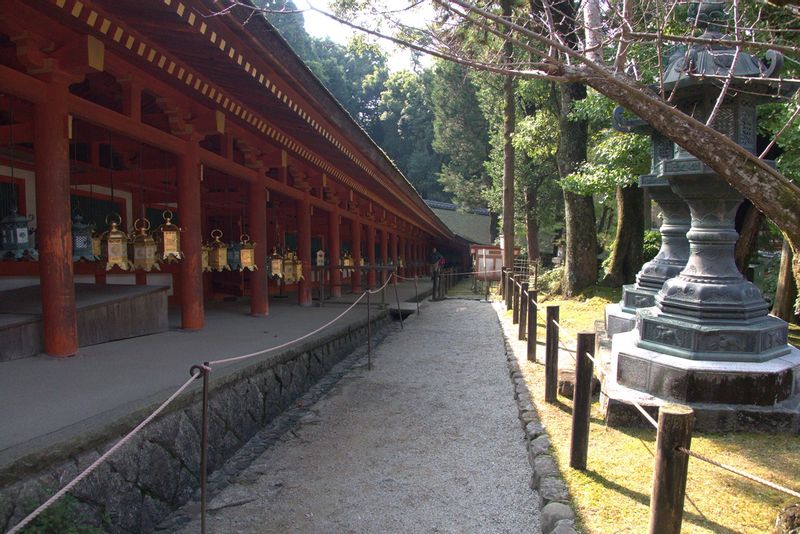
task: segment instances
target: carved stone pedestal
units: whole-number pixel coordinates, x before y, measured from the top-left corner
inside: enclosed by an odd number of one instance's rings
[[[706,431],[725,432],[745,430],[800,432],[800,350],[789,346],[786,353],[767,362],[738,362],[691,360],[637,347],[639,333],[635,330],[613,336],[611,367],[604,379],[601,400],[609,427],[649,425],[630,401],[635,400],[655,417],[659,406],[666,402],[677,402],[693,407],[696,416],[695,428]]]
[[[644,264],[636,278],[636,283],[623,286],[623,297],[620,303],[606,306],[605,323],[608,336],[632,330],[635,326],[636,310],[654,306],[656,294],[661,288],[665,281],[678,275],[685,265],[689,255],[689,246],[686,235],[690,227],[690,214],[687,204],[672,191],[666,179],[651,175],[644,175],[639,178],[640,187],[647,188],[648,192],[662,211],[662,224],[659,230],[662,237],[660,250],[654,259]],[[653,135],[654,149],[653,161],[658,162],[667,157],[672,149],[672,144],[659,136]]]

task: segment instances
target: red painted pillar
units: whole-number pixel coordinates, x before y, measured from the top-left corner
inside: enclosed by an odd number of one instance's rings
[[[337,208],[332,208],[329,214],[330,263],[331,275],[331,295],[334,297],[341,297],[341,273],[340,269],[341,259],[340,226],[339,219],[340,217]]]
[[[298,284],[298,305],[306,307],[312,305],[311,287],[311,207],[307,192],[302,200],[296,200],[297,239],[298,255],[302,265],[302,274],[303,278]]]
[[[393,232],[389,234],[389,253],[391,261],[396,269],[398,265],[398,234]]]
[[[44,351],[51,356],[73,356],[78,350],[78,338],[73,274],[70,204],[70,182],[67,99],[68,89],[65,84],[52,83],[47,85],[45,99],[35,105],[34,130],[36,206],[38,219],[36,238],[39,255],[40,281],[41,286]]]
[[[361,243],[362,235],[362,224],[356,219],[351,219],[351,242],[353,262],[355,267],[351,276],[352,293],[359,293],[362,291],[361,280],[361,270],[360,265],[362,257]]]
[[[405,237],[398,235],[398,273],[402,276],[406,275],[405,267],[400,268],[400,261],[401,259],[404,266],[408,260],[408,256],[406,252],[406,241]]]
[[[389,253],[388,255],[389,242],[387,229],[381,229],[380,250],[381,265],[382,267],[381,272],[379,278],[379,283],[383,283],[385,279],[386,273],[385,267],[388,265]]]
[[[198,140],[190,137],[185,154],[178,154],[177,160],[178,209],[180,222],[182,228],[181,245],[184,257],[179,266],[181,321],[182,328],[188,330],[202,329],[204,325],[204,311],[201,245],[202,237],[201,204],[201,193],[199,169]]]
[[[266,208],[267,198],[266,190],[263,185],[250,183],[249,188],[249,231],[251,240],[257,245],[254,251],[255,262],[258,269],[250,273],[251,287],[251,315],[258,316],[265,316],[269,314],[268,295],[267,264],[267,212]]]
[[[368,279],[367,283],[369,288],[374,288],[376,285],[376,276],[375,265],[376,261],[375,254],[375,235],[376,231],[375,227],[371,225],[367,225],[367,261],[369,265],[368,275]]]

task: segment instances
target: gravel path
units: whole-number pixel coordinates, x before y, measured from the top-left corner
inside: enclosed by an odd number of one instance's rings
[[[475,302],[450,300],[424,306],[421,316],[407,320],[405,330],[392,333],[374,351],[374,369],[367,372],[365,360],[349,371],[327,396],[311,407],[299,423],[241,473],[236,480],[209,503],[208,528],[211,533],[323,532],[540,532],[538,509],[529,483],[531,474],[507,368],[504,345],[497,317],[491,306]],[[181,532],[198,533],[198,521],[191,522]]]

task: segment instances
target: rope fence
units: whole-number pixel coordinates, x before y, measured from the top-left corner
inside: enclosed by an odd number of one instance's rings
[[[351,311],[366,297],[368,302],[367,310],[368,346],[369,369],[371,369],[371,324],[369,296],[383,292],[393,279],[404,278],[392,271],[382,286],[373,290],[365,289],[357,299],[346,309],[331,320],[319,327],[295,339],[263,350],[206,362],[201,365],[192,366],[189,379],[176,390],[149,415],[84,470],[9,530],[5,534],[17,534],[94,471],[110,457],[123,447],[160,414],[198,378],[203,378],[203,428],[201,448],[201,465],[205,471],[207,448],[208,408],[208,379],[213,367],[244,360],[283,349],[309,338],[333,325]],[[201,488],[201,532],[205,533],[206,484],[205,473],[202,473]]]
[[[127,443],[156,417],[184,391],[195,380],[202,375],[198,372],[192,374],[192,376],[146,418],[83,471],[37,508],[16,525],[9,530],[7,534],[14,534],[18,532],[51,506],[104,462]]]
[[[791,489],[743,470],[720,462],[689,449],[694,414],[691,408],[678,405],[667,405],[659,407],[659,418],[657,422],[636,399],[626,399],[657,432],[657,449],[653,493],[651,497],[651,532],[663,532],[653,528],[669,520],[678,532],[682,519],[683,499],[688,498],[685,494],[685,482],[688,469],[688,458],[691,457],[797,499],[800,499],[800,492]],[[504,269],[501,281],[508,310],[512,310],[513,322],[520,321],[520,340],[522,340],[522,318],[519,312],[524,308],[535,310],[531,316],[544,318],[548,338],[546,342],[546,368],[558,363],[558,346],[570,355],[577,366],[573,399],[573,432],[569,465],[585,471],[585,449],[576,444],[576,417],[586,418],[586,436],[577,435],[588,444],[588,414],[579,414],[579,397],[591,396],[591,376],[601,377],[593,371],[597,364],[597,355],[588,349],[584,336],[594,338],[595,334],[577,333],[578,350],[569,349],[562,338],[571,336],[569,330],[563,327],[558,320],[558,306],[549,306],[555,309],[554,318],[544,313],[536,298],[537,292],[527,290],[527,283],[522,282],[509,270]],[[545,371],[545,402],[555,402],[556,384],[551,384],[557,377],[557,366],[555,374]],[[681,474],[683,482],[658,476],[663,471]],[[583,358],[591,362],[589,380],[580,377],[587,367],[581,363]],[[529,360],[536,362],[535,346],[532,359],[528,347]],[[554,334],[555,339],[549,339]],[[552,395],[547,394],[552,389]]]

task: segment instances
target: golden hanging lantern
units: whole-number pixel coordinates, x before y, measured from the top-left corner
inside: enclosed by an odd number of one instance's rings
[[[295,253],[293,261],[294,263],[294,269],[296,281],[301,281],[305,279],[303,272],[303,265],[301,260],[297,254]]]
[[[156,255],[158,247],[152,236],[149,232],[150,226],[149,220],[145,219],[137,219],[134,223],[134,230],[135,234],[132,238],[133,252],[133,267],[136,269],[141,269],[148,272],[153,269],[160,270],[158,259]]]
[[[352,273],[354,265],[354,261],[352,257],[349,253],[345,253],[342,260],[342,268],[340,269],[342,273],[345,278],[350,277]]]
[[[98,233],[94,230],[92,230],[91,241],[92,239],[92,255],[99,259],[104,256],[103,252],[102,241],[102,235]]]
[[[201,258],[202,272],[210,272],[211,270],[209,263],[209,257],[211,248],[207,244],[203,243],[201,245]]]
[[[324,267],[326,262],[325,253],[323,250],[318,250],[316,254],[316,266],[319,267]]]
[[[183,259],[183,255],[180,245],[180,236],[181,228],[172,223],[173,213],[169,210],[165,210],[162,214],[164,221],[155,231],[158,248],[158,255],[160,260],[169,263]]]
[[[242,271],[247,270],[254,271],[258,269],[258,267],[255,262],[255,256],[254,251],[257,243],[252,243],[248,234],[242,234],[240,238],[240,266],[239,270]]]
[[[277,248],[274,248],[270,257],[270,276],[278,278],[284,278],[283,265],[283,257],[277,252]]]
[[[398,267],[400,268],[404,268],[404,263],[402,258],[398,258]]]
[[[283,277],[286,284],[290,284],[296,282],[295,271],[295,253],[292,251],[287,251],[283,259],[283,268],[282,266]]]
[[[209,266],[210,270],[220,272],[224,270],[231,270],[228,264],[227,251],[227,244],[220,240],[223,235],[222,230],[216,229],[210,233],[213,240],[210,245],[209,256]]]
[[[120,214],[112,213],[106,217],[106,223],[111,227],[102,235],[102,247],[106,260],[106,271],[110,270],[115,266],[126,271],[132,268],[132,265],[128,258],[128,252],[127,248],[128,242],[128,234],[118,229],[121,222]]]

